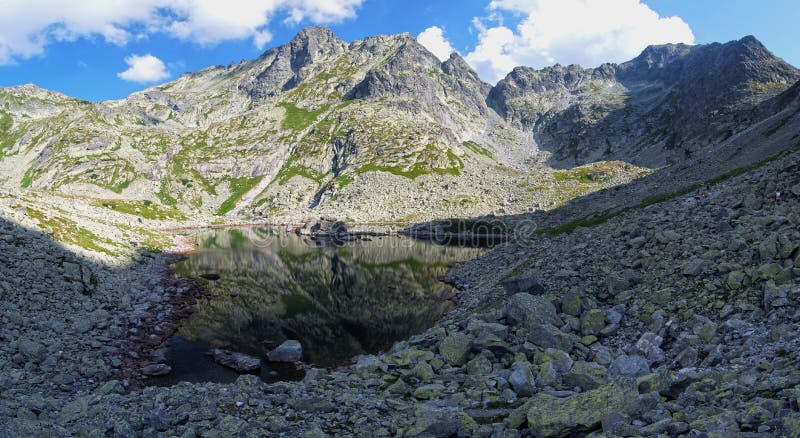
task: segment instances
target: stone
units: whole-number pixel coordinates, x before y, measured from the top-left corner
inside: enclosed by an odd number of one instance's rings
[[[698,358],[698,351],[693,347],[690,346],[683,349],[675,358],[675,362],[683,368],[689,368],[695,366],[697,362]]]
[[[302,347],[299,341],[293,340],[287,340],[271,351],[267,355],[270,362],[296,362],[302,360]]]
[[[492,370],[492,364],[489,359],[482,355],[478,355],[466,364],[466,369],[467,373],[471,375],[482,376],[489,375]]]
[[[437,398],[445,389],[444,385],[436,383],[421,386],[416,389],[413,394],[414,397],[421,400],[427,400]]]
[[[45,360],[47,353],[46,347],[40,342],[27,338],[20,338],[18,345],[18,350],[20,354],[30,361],[36,362],[40,362]]]
[[[566,373],[571,369],[574,363],[573,359],[566,352],[553,348],[546,348],[544,354],[543,361],[551,362],[555,370],[559,373]]]
[[[417,378],[421,381],[427,381],[433,379],[435,375],[433,368],[426,362],[423,361],[419,362],[410,370],[409,375]]]
[[[589,390],[597,388],[605,384],[607,375],[607,369],[597,363],[591,362],[578,361],[574,363],[568,372],[562,376],[563,383],[570,386],[582,388],[584,390]]]
[[[663,361],[665,357],[663,350],[659,348],[664,339],[653,332],[645,332],[640,338],[635,345],[635,348],[648,360],[650,364],[657,363]]]
[[[142,374],[149,376],[161,376],[169,374],[172,370],[171,367],[165,364],[152,364],[146,366],[141,369]]]
[[[622,377],[639,377],[650,373],[650,368],[646,359],[637,355],[621,355],[614,360],[609,366],[608,371],[608,375],[609,379],[614,379]]]
[[[459,366],[466,363],[471,347],[471,338],[462,332],[456,332],[450,334],[443,339],[439,346],[439,353],[446,361],[452,365]]]
[[[569,291],[562,297],[561,302],[562,313],[578,317],[581,315],[582,309],[582,295],[576,292]]]
[[[561,382],[561,375],[556,369],[553,361],[549,361],[540,365],[536,377],[536,383],[541,387],[549,386],[554,387],[558,386]]]
[[[212,356],[215,362],[226,367],[233,369],[238,372],[247,372],[256,370],[261,368],[261,359],[241,353],[223,349],[214,349],[212,352]]]
[[[617,274],[610,274],[606,279],[606,287],[607,291],[611,296],[615,296],[624,291],[628,290],[630,287],[629,281],[622,276]]]
[[[521,397],[528,397],[534,394],[535,382],[530,366],[522,364],[513,367],[510,375],[508,381],[515,393]]]
[[[621,383],[612,383],[583,393],[561,398],[543,393],[535,394],[526,405],[528,407],[527,416],[529,430],[536,432],[537,436],[546,437],[557,437],[586,432],[596,429],[601,424],[602,420],[616,413],[624,412],[629,403],[639,394],[633,385]]]
[[[606,320],[606,323],[613,325],[618,325],[622,321],[623,317],[622,313],[615,309],[608,309],[605,316]]]
[[[508,294],[516,294],[522,292],[532,294],[540,294],[545,292],[545,288],[541,280],[535,276],[526,276],[524,277],[518,277],[505,280],[502,285]]]
[[[528,340],[535,345],[545,348],[553,348],[565,351],[571,351],[573,344],[572,338],[555,327],[549,324],[535,324],[530,330]]]
[[[747,274],[741,271],[732,271],[727,275],[725,283],[728,289],[735,290],[741,289],[745,284],[746,279],[747,281]]]
[[[543,296],[539,295],[535,296],[527,293],[519,293],[510,297],[504,309],[504,315],[510,324],[517,326],[521,326],[529,329],[536,325],[543,324],[551,324],[555,326],[561,326],[564,322],[557,316],[557,310],[550,300]]]
[[[693,277],[701,275],[703,272],[709,268],[710,264],[707,260],[699,259],[700,258],[695,258],[688,261],[684,266],[682,273],[684,275]]]
[[[606,324],[606,311],[599,309],[591,309],[584,312],[581,316],[581,333],[584,335],[598,335],[602,331]]]

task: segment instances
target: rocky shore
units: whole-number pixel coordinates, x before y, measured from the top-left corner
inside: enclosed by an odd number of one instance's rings
[[[800,249],[800,155],[795,153],[743,174],[664,202],[628,211],[604,223],[554,236],[537,234],[502,245],[482,257],[455,267],[447,279],[462,286],[461,307],[432,329],[397,344],[383,355],[360,357],[350,369],[335,371],[311,369],[302,382],[266,384],[246,374],[230,385],[181,383],[172,387],[137,387],[121,373],[132,354],[146,355],[124,339],[166,336],[170,328],[159,315],[171,313],[176,304],[170,297],[191,294],[182,284],[162,284],[165,255],[139,252],[134,263],[116,268],[76,256],[45,236],[4,221],[0,238],[3,301],[0,368],[0,436],[544,436],[800,436],[800,355]]]

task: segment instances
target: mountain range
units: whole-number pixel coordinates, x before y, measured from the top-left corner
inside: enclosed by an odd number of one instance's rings
[[[771,53],[753,36],[722,44],[650,46],[631,61],[588,69],[573,65],[535,69],[519,66],[494,86],[484,82],[456,52],[443,63],[408,34],[375,36],[347,43],[323,26],[301,30],[290,42],[266,51],[258,59],[203,69],[119,100],[91,103],[29,85],[0,89],[0,181],[6,191],[27,190],[148,219],[207,222],[259,217],[292,219],[327,214],[353,220],[418,220],[437,217],[513,213],[552,208],[584,194],[600,191],[664,169],[690,168],[698,157],[729,144],[756,125],[798,106],[800,71]],[[775,131],[791,126],[787,118]]]

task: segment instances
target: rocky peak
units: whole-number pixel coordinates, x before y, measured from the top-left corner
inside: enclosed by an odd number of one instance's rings
[[[458,53],[454,52],[450,54],[450,58],[441,64],[441,68],[444,73],[451,76],[477,84],[481,84],[481,88],[484,85],[491,89],[491,86],[480,79],[477,74]]]
[[[303,28],[288,44],[288,51],[291,57],[291,61],[292,69],[296,71],[322,57],[341,53],[347,48],[347,44],[336,35],[327,27],[318,26]]]

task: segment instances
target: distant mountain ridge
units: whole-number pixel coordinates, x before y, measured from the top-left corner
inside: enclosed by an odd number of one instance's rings
[[[255,60],[204,69],[115,101],[89,103],[30,86],[0,89],[0,181],[9,188],[43,190],[67,196],[117,201],[127,209],[157,208],[159,216],[207,218],[242,215],[297,217],[327,213],[355,219],[389,219],[524,211],[531,207],[545,208],[575,196],[635,177],[642,170],[622,163],[653,168],[685,160],[704,147],[721,141],[797,101],[777,97],[800,79],[798,70],[776,57],[752,36],[724,44],[651,46],[631,61],[591,69],[558,65],[539,70],[518,66],[494,87],[482,81],[457,53],[443,63],[408,34],[375,36],[347,43],[325,27],[312,27],[301,30],[289,43],[268,50]],[[561,170],[601,161],[615,164],[604,165],[613,177],[599,184],[557,175]]]

